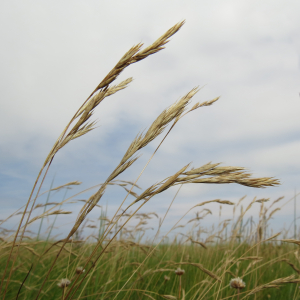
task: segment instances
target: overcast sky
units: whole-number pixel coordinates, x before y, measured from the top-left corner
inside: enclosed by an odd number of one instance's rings
[[[222,96],[213,106],[198,109],[181,120],[167,138],[138,182],[143,189],[173,174],[190,162],[194,168],[210,162],[222,162],[223,166],[244,166],[256,177],[274,176],[282,182],[281,186],[259,189],[235,185],[205,185],[183,186],[174,203],[165,224],[173,224],[187,210],[196,203],[217,198],[236,202],[246,194],[245,206],[255,197],[275,199],[285,196],[282,204],[293,197],[296,189],[300,192],[299,178],[300,170],[300,117],[300,17],[300,2],[288,0],[266,1],[180,1],[172,0],[156,1],[73,1],[0,1],[0,72],[1,98],[0,121],[0,198],[1,208],[0,219],[26,203],[36,177],[50,149],[72,116],[91,92],[131,46],[141,42],[147,47],[176,23],[186,19],[185,25],[171,39],[164,50],[126,69],[118,78],[117,83],[129,77],[135,78],[129,87],[106,99],[97,109],[93,118],[98,120],[98,128],[83,137],[71,142],[56,155],[42,190],[48,189],[54,177],[54,187],[77,179],[83,184],[68,192],[69,196],[86,188],[103,182],[119,162],[130,143],[137,133],[149,126],[159,113],[196,86],[203,87],[194,98],[194,103]],[[129,169],[118,178],[134,181],[162,138],[162,136],[141,151],[142,157]],[[163,216],[177,189],[171,189],[150,201],[142,211],[155,211]],[[110,187],[100,204],[107,205],[110,215],[126,195],[120,188]],[[293,210],[293,202],[289,202],[278,214],[276,226],[289,226]],[[213,204],[207,207],[213,210],[215,221],[219,212],[219,205]],[[232,216],[232,208],[223,207],[224,218]],[[249,212],[257,216],[259,209],[258,204]],[[65,219],[71,222],[75,214]],[[72,207],[76,213],[80,205]],[[80,196],[87,199],[90,193]],[[99,211],[90,216],[98,216]]]

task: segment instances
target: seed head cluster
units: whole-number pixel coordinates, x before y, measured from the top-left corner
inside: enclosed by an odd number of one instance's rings
[[[244,281],[239,277],[231,279],[230,283],[230,287],[236,289],[244,289],[246,285]]]
[[[69,279],[65,278],[63,280],[62,278],[58,284],[57,284],[60,288],[64,288],[68,287],[71,283],[71,281]]]
[[[176,271],[175,269],[175,274],[179,276],[183,275],[185,272],[185,270],[182,270],[182,269],[178,267]]]
[[[81,274],[85,272],[85,268],[84,270],[83,267],[80,266],[76,268],[76,274]]]

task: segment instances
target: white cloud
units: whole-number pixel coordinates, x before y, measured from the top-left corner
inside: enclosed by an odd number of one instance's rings
[[[142,42],[147,46],[177,22],[186,19],[186,23],[167,45],[165,50],[131,66],[120,75],[118,82],[133,75],[134,80],[127,89],[105,100],[98,108],[94,117],[99,119],[100,128],[77,141],[71,142],[57,157],[50,173],[59,170],[58,180],[83,180],[88,183],[101,182],[117,164],[130,142],[138,132],[150,125],[160,112],[189,91],[195,86],[207,84],[195,97],[194,102],[208,100],[220,95],[221,99],[212,106],[200,109],[186,116],[173,130],[139,181],[144,188],[172,174],[191,161],[195,167],[210,161],[247,167],[258,176],[278,176],[284,184],[275,189],[256,190],[229,186],[215,187],[207,185],[200,188],[196,186],[182,192],[194,204],[197,193],[203,197],[218,197],[217,192],[235,196],[247,193],[274,197],[289,194],[298,185],[299,163],[299,144],[297,140],[299,129],[299,72],[300,42],[298,33],[300,24],[298,14],[300,4],[290,1],[265,2],[217,1],[203,2],[167,0],[163,2],[112,1],[101,4],[97,1],[81,1],[44,3],[32,0],[14,5],[14,1],[1,3],[0,15],[1,19],[0,36],[3,45],[0,51],[1,104],[0,119],[2,129],[0,133],[1,145],[2,185],[6,187],[4,195],[8,196],[8,187],[18,186],[22,181],[22,199],[43,161],[52,145],[76,110],[100,81],[132,45]],[[132,171],[123,173],[133,179],[137,176],[159,141],[155,141],[152,145],[148,146]],[[158,209],[161,203],[155,202]]]

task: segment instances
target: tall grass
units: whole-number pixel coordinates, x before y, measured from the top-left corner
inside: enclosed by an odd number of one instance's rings
[[[1,298],[6,299],[20,298],[25,299],[170,299],[226,299],[236,297],[242,299],[251,299],[252,295],[262,295],[266,289],[272,295],[271,288],[277,288],[288,283],[300,283],[291,273],[299,271],[295,261],[293,245],[279,245],[272,241],[279,235],[268,236],[267,225],[270,219],[278,210],[268,211],[272,207],[265,208],[266,199],[253,200],[247,208],[241,212],[237,221],[228,230],[229,222],[220,223],[217,231],[211,231],[204,241],[200,236],[202,228],[195,224],[211,213],[207,208],[196,215],[192,231],[183,235],[184,239],[177,237],[173,242],[165,243],[164,237],[160,238],[160,229],[165,218],[160,220],[158,232],[153,240],[145,242],[143,238],[147,221],[154,214],[143,214],[138,211],[155,196],[174,186],[180,187],[185,184],[206,183],[224,184],[235,183],[250,187],[261,188],[278,185],[279,181],[273,178],[254,178],[242,167],[222,166],[218,163],[207,163],[199,167],[179,166],[178,171],[157,183],[151,184],[139,194],[133,191],[141,175],[167,136],[181,119],[190,113],[204,106],[209,106],[217,101],[219,97],[200,103],[191,104],[191,100],[199,91],[199,87],[194,87],[178,101],[164,110],[153,122],[146,131],[137,135],[104,183],[98,185],[97,190],[89,199],[85,200],[75,221],[66,237],[60,240],[50,239],[57,215],[72,213],[60,207],[78,195],[74,195],[59,202],[46,201],[43,213],[33,217],[33,211],[39,207],[36,202],[50,167],[57,153],[68,143],[94,129],[95,121],[90,120],[94,111],[104,99],[126,88],[132,78],[111,86],[125,68],[162,50],[169,40],[183,25],[184,21],[172,27],[151,45],[143,49],[141,44],[131,47],[82,104],[60,135],[47,156],[34,184],[31,193],[23,211],[16,231],[10,234],[4,233],[1,239]],[[110,219],[102,210],[99,226],[87,224],[89,214],[99,203],[109,185],[114,185],[126,189],[127,195]],[[120,180],[119,176],[139,159],[138,152],[164,133],[160,143],[135,182]],[[56,216],[46,239],[41,239],[40,230],[34,240],[28,233],[28,226],[36,221],[42,223],[45,217]],[[256,202],[261,203],[258,225],[253,226],[252,222],[244,221],[245,214]],[[239,206],[227,200],[215,199],[200,203],[189,209],[170,231],[178,229],[177,225],[191,210],[213,203]],[[83,231],[84,227],[97,228],[97,233],[90,237],[94,240],[84,239]],[[242,285],[230,283],[233,289],[229,289],[229,280],[241,276],[246,282],[246,289]],[[136,198],[124,210],[120,210],[129,194]],[[80,183],[75,181],[51,190],[61,190]],[[139,218],[139,223],[132,229],[128,228],[128,223],[135,218]],[[272,274],[265,274],[266,270],[275,265],[279,271]],[[289,288],[289,294],[294,298],[298,295],[293,288]],[[290,240],[285,242],[297,243],[296,239]],[[17,212],[7,218],[3,223],[18,213]]]

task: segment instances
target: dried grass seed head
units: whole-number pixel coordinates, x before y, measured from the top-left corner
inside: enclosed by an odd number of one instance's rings
[[[178,101],[174,103],[168,108],[163,111],[156,119],[151,125],[145,134],[138,134],[129,147],[121,161],[120,164],[124,164],[129,158],[139,150],[146,146],[164,131],[168,124],[174,120],[178,120],[178,119],[186,109],[186,107],[189,103],[192,97],[199,91],[199,87],[195,87]]]
[[[236,289],[244,289],[246,285],[244,281],[239,277],[231,279],[230,283],[230,287]]]
[[[59,286],[57,287],[64,288],[68,287],[71,283],[71,281],[69,279],[65,278],[63,279],[59,280],[61,281],[57,284]]]
[[[85,272],[85,268],[84,270],[82,266],[80,266],[76,268],[76,274],[81,274]]]
[[[175,274],[179,276],[183,275],[185,272],[186,271],[178,267],[176,271],[175,269]]]

